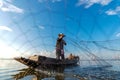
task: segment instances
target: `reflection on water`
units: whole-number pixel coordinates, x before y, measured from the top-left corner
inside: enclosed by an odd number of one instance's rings
[[[120,72],[118,71],[114,71],[100,68],[88,67],[87,68],[77,69],[81,71],[78,73],[75,71],[71,72],[73,71],[67,71],[63,73],[56,72],[52,72],[39,70],[35,70],[31,68],[25,68],[18,71],[20,72],[14,75],[12,75],[15,80],[20,80],[18,79],[25,80],[120,80],[119,73],[120,75]]]
[[[46,71],[40,70],[36,70],[32,68],[23,68],[25,69],[17,70],[20,72],[14,75],[11,76],[16,80],[22,79],[23,80],[27,80],[25,79],[29,80],[27,79],[32,80],[67,80],[65,79],[70,80],[80,80],[78,79],[73,77],[75,76],[71,73],[67,74],[63,73],[63,71],[62,72],[60,71],[61,72],[56,71],[52,71],[48,70],[50,71],[46,70],[48,71],[44,70]],[[81,77],[80,79],[84,80],[86,80]],[[63,70],[65,69],[61,69]],[[33,77],[30,77],[31,76]]]
[[[21,72],[17,73],[19,74],[13,75],[13,78],[16,80],[21,79],[27,76],[31,76],[30,75],[34,76],[32,80],[40,80],[44,78],[49,77],[47,74],[41,73],[37,71],[33,70],[35,69],[30,68],[27,68],[19,70]]]
[[[35,70],[31,68],[26,68],[22,65],[18,64],[20,63],[15,63],[14,65],[11,63],[15,61],[9,61],[9,67],[8,65],[5,67],[0,67],[0,80],[120,80],[120,61],[110,61],[109,64],[110,62],[113,66],[114,67],[106,68],[106,69],[102,67],[88,66],[90,67],[82,66],[84,67],[80,66],[76,66],[68,68],[65,68],[65,70],[61,68],[62,69],[58,68],[57,70],[52,70],[51,72],[48,68],[48,70]],[[3,61],[6,62],[8,61]]]
[[[31,68],[25,68],[18,71],[21,71],[17,74],[13,75],[13,78],[16,80],[22,79],[23,78],[27,76],[33,76],[32,79],[29,80],[41,80],[46,78],[50,78],[51,77],[52,79],[53,75],[52,76],[49,72],[47,73],[43,71],[37,71]],[[54,75],[55,80],[64,80],[64,76],[59,74],[60,75]]]

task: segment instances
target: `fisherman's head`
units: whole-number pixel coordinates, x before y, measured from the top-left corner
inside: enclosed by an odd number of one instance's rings
[[[58,36],[63,38],[64,37],[66,36],[62,33],[59,33]]]

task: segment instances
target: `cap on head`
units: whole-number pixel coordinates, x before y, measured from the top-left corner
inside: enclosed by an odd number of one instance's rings
[[[58,36],[62,36],[64,37],[66,36],[62,33],[59,33]]]

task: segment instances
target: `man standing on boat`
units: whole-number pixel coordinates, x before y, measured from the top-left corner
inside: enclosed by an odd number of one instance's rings
[[[56,44],[56,58],[59,59],[60,59],[60,56],[63,61],[64,59],[64,45],[66,45],[66,42],[62,39],[66,36],[62,33],[60,33],[59,35],[58,33],[58,38]]]

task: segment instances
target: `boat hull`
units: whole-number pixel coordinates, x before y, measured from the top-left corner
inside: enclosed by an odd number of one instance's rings
[[[64,67],[70,66],[77,65],[78,61],[79,63],[79,58],[76,58],[71,60],[67,59],[63,60],[60,60],[53,58],[42,56],[38,55],[40,56],[36,56],[38,57],[33,59],[29,58],[24,58],[22,57],[14,58],[15,60],[29,67],[36,68],[44,69],[42,68],[46,69],[49,68],[50,69],[51,68]]]

